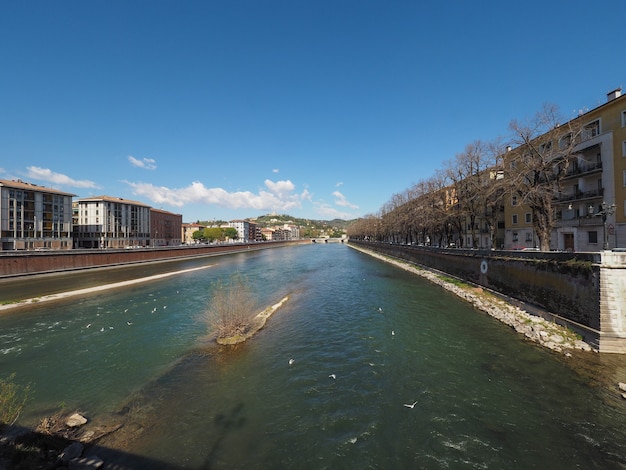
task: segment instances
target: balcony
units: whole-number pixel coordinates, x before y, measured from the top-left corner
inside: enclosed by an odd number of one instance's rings
[[[584,191],[577,191],[573,193],[566,194],[560,193],[553,198],[553,201],[559,203],[590,200],[596,198],[602,197],[604,194],[604,188],[594,189],[596,190]]]
[[[565,175],[565,178],[575,178],[603,171],[602,170],[602,161],[596,162],[584,162],[584,164],[579,164],[575,165],[571,168],[569,168]]]
[[[570,227],[583,227],[598,226],[602,226],[602,221],[600,217],[580,216],[582,217],[567,219],[558,219],[554,221],[555,228]]]

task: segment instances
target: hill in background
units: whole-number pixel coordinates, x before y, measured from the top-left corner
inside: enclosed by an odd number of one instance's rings
[[[246,220],[256,223],[262,227],[268,227],[281,226],[285,224],[291,224],[300,227],[300,233],[303,238],[323,236],[326,235],[333,237],[339,237],[345,233],[347,227],[356,220],[349,220],[338,219],[328,220],[319,220],[299,218],[284,214],[267,214],[262,216],[246,218]],[[227,221],[199,221],[198,223],[205,225],[218,225],[227,223]]]

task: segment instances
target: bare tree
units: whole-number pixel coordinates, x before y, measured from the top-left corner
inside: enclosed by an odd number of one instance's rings
[[[528,122],[512,121],[509,126],[513,136],[514,149],[507,153],[507,167],[505,175],[508,183],[521,202],[527,204],[531,211],[534,230],[539,240],[540,250],[550,251],[550,239],[555,217],[553,205],[555,194],[560,189],[563,178],[571,161],[576,158],[574,149],[580,138],[581,128],[579,120],[564,121],[555,105],[546,105]]]
[[[489,156],[489,160],[494,164],[483,173],[483,182],[482,191],[484,207],[484,216],[486,225],[488,226],[490,239],[490,248],[496,248],[498,224],[504,211],[503,203],[505,198],[507,185],[504,177],[503,158],[505,151],[500,140],[497,139],[487,144],[487,150]]]

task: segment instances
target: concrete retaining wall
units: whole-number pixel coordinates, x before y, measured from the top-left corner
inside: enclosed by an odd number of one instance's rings
[[[204,245],[193,246],[144,248],[136,249],[74,250],[69,251],[19,252],[9,252],[0,254],[0,277],[8,277],[102,267],[189,257],[208,256],[221,253],[243,251],[281,246],[293,243],[302,243],[302,241],[279,241],[244,244]]]

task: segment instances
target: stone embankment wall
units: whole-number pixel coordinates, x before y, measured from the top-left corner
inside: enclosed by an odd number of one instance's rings
[[[613,352],[626,353],[626,305],[626,275],[626,253],[555,253],[446,249],[362,242],[350,240],[351,244],[361,245],[366,248],[446,273],[492,290],[535,307],[536,313],[571,327],[584,336],[585,340],[601,352]]]
[[[99,267],[106,267],[127,264],[158,261],[163,261],[180,258],[208,256],[226,253],[268,248],[303,242],[304,241],[295,241],[267,242],[240,244],[208,245],[130,249],[83,250],[30,252],[6,252],[0,254],[0,277],[8,277],[55,272],[85,269]]]

